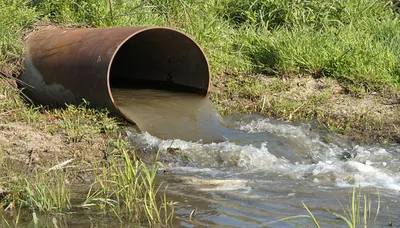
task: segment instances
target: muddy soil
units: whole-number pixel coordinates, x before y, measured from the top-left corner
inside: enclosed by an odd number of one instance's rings
[[[40,131],[26,123],[20,123],[5,124],[0,124],[0,150],[4,159],[6,160],[5,164],[17,168],[20,172],[24,172],[28,173],[35,169],[46,170],[58,164],[68,160],[73,160],[68,166],[83,165],[89,165],[96,161],[102,160],[104,156],[104,150],[106,147],[105,137],[100,135],[89,139],[74,143],[69,143],[63,135],[54,134],[44,131]]]

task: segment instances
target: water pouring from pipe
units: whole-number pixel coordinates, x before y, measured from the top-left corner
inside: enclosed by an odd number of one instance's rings
[[[204,140],[222,140],[214,133],[219,131],[211,126],[220,125],[220,116],[207,98],[210,81],[210,72],[207,59],[198,44],[186,35],[174,29],[159,27],[136,27],[132,28],[91,28],[69,29],[52,29],[38,32],[29,36],[27,43],[26,72],[20,77],[25,86],[25,94],[37,103],[48,105],[61,106],[67,104],[80,104],[84,98],[95,108],[107,108],[112,112],[122,116],[142,129],[162,138],[182,138],[195,141],[208,137]],[[209,129],[202,133],[199,129],[209,125]],[[193,131],[198,132],[191,136],[185,133]],[[169,95],[165,92],[156,91],[171,91]],[[179,111],[167,111],[172,108]],[[183,124],[190,129],[183,129]],[[155,112],[163,115],[152,115]],[[182,116],[176,118],[172,116]]]

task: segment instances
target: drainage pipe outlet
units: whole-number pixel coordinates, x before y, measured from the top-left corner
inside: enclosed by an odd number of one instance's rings
[[[87,100],[94,108],[106,108],[115,113],[123,116],[134,123],[134,121],[122,113],[113,99],[112,88],[143,88],[171,90],[195,93],[206,96],[208,92],[210,80],[210,72],[207,59],[198,44],[186,35],[174,29],[161,27],[130,27],[128,28],[88,28],[66,29],[52,29],[35,33],[29,36],[27,43],[27,54],[25,62],[26,71],[21,77],[21,84],[24,88],[24,93],[34,101],[41,104],[55,106],[62,106],[66,104],[81,104],[83,99]]]

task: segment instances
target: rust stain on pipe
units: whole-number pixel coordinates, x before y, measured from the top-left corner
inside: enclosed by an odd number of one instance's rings
[[[27,85],[24,93],[38,103],[51,105],[80,104],[83,98],[89,101],[93,107],[102,108],[107,108],[113,112],[127,117],[121,113],[114,101],[111,88],[133,88],[139,86],[145,86],[149,88],[155,88],[177,90],[196,93],[206,96],[208,92],[210,81],[210,74],[209,65],[204,53],[196,42],[186,35],[174,29],[161,27],[129,27],[125,28],[93,28],[57,29],[38,32],[31,35],[28,39],[27,54],[25,64],[26,70],[20,79]]]

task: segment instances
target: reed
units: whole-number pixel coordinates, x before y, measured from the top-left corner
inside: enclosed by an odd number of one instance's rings
[[[116,142],[117,147],[121,154],[115,156],[110,159],[108,167],[103,167],[95,178],[96,180],[89,192],[86,201],[80,206],[85,207],[96,206],[105,212],[113,214],[122,221],[127,220],[136,222],[147,221],[151,226],[158,225],[165,225],[171,223],[174,215],[174,203],[167,200],[166,194],[161,192],[162,184],[157,184],[157,171],[163,165],[157,161],[158,155],[156,156],[154,161],[149,165],[136,156],[136,153],[125,148],[125,141],[119,140]]]
[[[342,219],[350,228],[363,227],[367,227],[371,225],[371,224],[375,222],[381,210],[381,204],[379,191],[377,188],[377,197],[376,210],[373,216],[372,207],[372,203],[373,201],[369,195],[362,193],[361,187],[354,187],[351,195],[349,199],[350,204],[347,209],[343,208],[343,214],[339,214],[328,209],[326,210],[330,212],[338,218]]]
[[[343,213],[338,213],[328,208],[325,208],[327,211],[346,223],[349,228],[368,227],[377,222],[377,218],[381,210],[381,201],[379,191],[377,188],[376,211],[373,212],[373,200],[368,193],[363,193],[361,187],[354,186],[352,191],[349,197],[349,203],[347,207],[343,207]],[[320,226],[317,220],[318,220],[304,202],[301,202],[308,213],[308,215],[299,215],[287,217],[281,219],[270,223],[274,223],[288,220],[299,219],[304,218],[311,219],[316,228],[320,228]],[[390,215],[388,225],[391,225]],[[339,202],[340,206],[342,204]]]
[[[71,209],[70,196],[71,191],[69,182],[67,176],[69,175],[63,170],[56,170],[52,171],[43,173],[37,173],[33,179],[25,179],[24,190],[21,195],[22,195],[21,199],[22,205],[26,205],[34,211],[36,210],[42,212],[53,212],[57,211],[61,212],[66,210]]]

